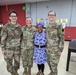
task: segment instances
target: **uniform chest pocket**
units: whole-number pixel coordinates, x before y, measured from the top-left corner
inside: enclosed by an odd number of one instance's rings
[[[12,29],[8,29],[8,36],[13,38],[14,36],[14,30]]]
[[[25,31],[23,33],[23,39],[31,39],[33,36],[31,32]]]
[[[20,29],[10,28],[8,30],[8,36],[14,38],[20,38],[21,33]]]
[[[51,29],[50,34],[51,39],[52,38],[56,38],[58,34],[56,29]]]
[[[15,37],[20,37],[21,35],[21,30],[19,29],[15,29],[14,33]]]

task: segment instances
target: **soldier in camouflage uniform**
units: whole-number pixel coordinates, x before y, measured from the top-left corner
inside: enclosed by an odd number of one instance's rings
[[[18,15],[15,11],[11,11],[9,14],[9,17],[10,21],[5,25],[4,26],[1,32],[1,44],[2,52],[4,56],[5,61],[6,61],[8,73],[9,71],[11,74],[12,75],[18,75],[17,71],[18,71],[20,64],[20,42],[21,38],[20,40],[21,36],[21,26],[15,21],[17,21],[17,17]]]
[[[51,71],[48,75],[57,75],[57,68],[60,57],[61,54],[63,50],[64,42],[63,36],[64,36],[63,32],[62,31],[62,25],[60,23],[56,23],[55,21],[56,17],[56,15],[55,11],[51,10],[48,14],[48,17],[50,22],[46,28],[47,42],[47,54],[48,60],[48,64],[50,68],[50,72]]]
[[[36,28],[32,26],[32,19],[29,17],[27,17],[26,20],[26,26],[22,27],[23,37],[22,36],[21,48],[22,58],[24,70],[23,75],[31,75],[31,68],[33,65],[33,47],[34,49],[33,40],[34,34],[36,30]]]

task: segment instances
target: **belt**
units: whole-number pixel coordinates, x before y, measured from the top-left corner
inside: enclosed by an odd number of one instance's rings
[[[39,48],[43,48],[47,46],[45,45],[41,46],[39,45],[33,45]]]

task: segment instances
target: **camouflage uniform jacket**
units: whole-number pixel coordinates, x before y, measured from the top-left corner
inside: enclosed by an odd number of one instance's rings
[[[27,26],[23,26],[25,27],[22,27],[23,36],[22,36],[21,49],[25,50],[26,49],[33,49],[34,45],[33,44],[34,38],[34,34],[36,30],[36,28],[35,27],[27,28]]]
[[[62,25],[58,23],[49,23],[49,24],[46,29],[47,41],[47,49],[51,48],[52,47],[58,47],[58,50],[62,51],[64,46],[64,33],[62,31]]]
[[[21,37],[22,32],[21,31],[21,26],[18,24],[14,24],[16,25],[11,24],[11,22],[9,22],[5,25],[4,26],[1,32],[1,46],[2,50],[6,50],[6,48],[17,47],[21,46],[20,45]]]

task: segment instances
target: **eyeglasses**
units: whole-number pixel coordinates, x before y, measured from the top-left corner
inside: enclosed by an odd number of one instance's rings
[[[16,16],[10,15],[12,16],[9,17],[18,17]]]
[[[47,16],[55,16],[55,14],[50,14]]]

